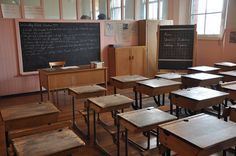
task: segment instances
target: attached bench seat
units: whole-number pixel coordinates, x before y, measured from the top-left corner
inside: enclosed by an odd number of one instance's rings
[[[85,144],[74,132],[67,127],[65,128],[58,129],[56,130],[52,130],[40,133],[25,136],[13,139],[12,140],[13,145],[16,155],[21,156],[26,156],[35,155],[39,156],[52,155],[66,155],[71,154],[80,150],[80,147],[84,146]]]

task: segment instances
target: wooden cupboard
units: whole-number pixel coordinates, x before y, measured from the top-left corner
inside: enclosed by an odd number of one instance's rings
[[[136,74],[146,76],[147,67],[146,52],[146,46],[139,46],[119,47],[113,47],[113,46],[108,48],[108,64],[109,78],[113,76],[126,75],[131,75]]]
[[[154,77],[157,73],[157,62],[158,58],[157,53],[158,49],[157,51],[158,42],[157,39],[158,25],[172,25],[174,21],[170,20],[140,20],[139,22],[138,20],[139,34],[139,45],[148,47],[147,48],[147,63],[148,61],[147,68],[147,76],[150,77]]]

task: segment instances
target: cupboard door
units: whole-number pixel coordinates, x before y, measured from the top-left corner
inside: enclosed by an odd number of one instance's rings
[[[116,75],[129,75],[131,72],[131,68],[130,64],[131,58],[131,48],[118,48],[115,50],[115,54],[116,70]]]
[[[131,67],[132,71],[131,74],[136,74],[145,76],[147,74],[145,73],[147,65],[146,60],[146,48],[144,47],[132,47],[132,54],[131,58],[132,56]]]

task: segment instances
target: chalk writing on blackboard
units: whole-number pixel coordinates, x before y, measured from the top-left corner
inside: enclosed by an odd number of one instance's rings
[[[192,66],[193,55],[194,37],[194,33],[195,29],[194,25],[170,25],[166,26],[160,26],[159,35],[159,47],[158,68],[161,69],[185,69],[190,66]]]
[[[100,61],[100,23],[54,23],[46,22],[48,23],[34,22],[19,22],[19,26],[21,43],[22,58],[23,68],[23,72],[28,72],[35,71],[38,69],[48,67],[48,62],[53,61],[65,61],[68,66],[88,64],[92,61]]]

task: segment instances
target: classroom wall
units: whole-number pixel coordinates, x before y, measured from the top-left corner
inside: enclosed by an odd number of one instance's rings
[[[15,94],[39,91],[39,84],[38,75],[23,76],[19,75],[18,55],[17,44],[15,25],[15,19],[0,19],[0,35],[1,33],[0,42],[0,96]],[[127,23],[134,28],[138,25],[136,21],[107,21],[113,25],[114,32],[114,36],[105,36],[104,28],[106,21],[93,21],[96,22],[100,22],[101,44],[101,55],[106,67],[108,63],[107,56],[107,48],[109,44],[113,44],[132,45],[138,45],[138,32],[131,34],[130,38],[121,35],[117,36],[116,35],[118,30],[120,34],[123,34],[119,31],[123,31],[118,27],[122,27],[122,23]],[[85,20],[79,22],[87,22]],[[88,23],[92,21],[87,21]]]

